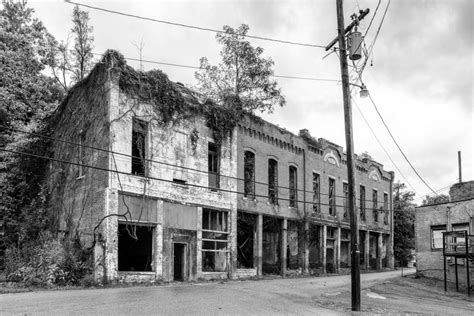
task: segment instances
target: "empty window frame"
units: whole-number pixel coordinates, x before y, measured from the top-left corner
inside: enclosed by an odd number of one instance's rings
[[[388,197],[388,193],[384,193],[383,197],[384,199],[384,203],[383,207],[384,211],[384,224],[388,225],[389,212]]]
[[[218,189],[220,186],[219,172],[220,170],[220,151],[218,145],[214,143],[210,142],[208,144],[208,187],[214,190]]]
[[[132,128],[132,171],[131,169],[132,174],[141,176],[145,176],[146,172],[147,143],[148,123],[133,117]]]
[[[378,211],[377,207],[378,203],[378,191],[374,189],[372,193],[372,210],[373,214],[374,222],[378,222]]]
[[[153,271],[153,237],[155,228],[151,226],[140,226],[131,224],[119,223],[118,228],[118,271],[135,271],[140,272]]]
[[[203,209],[202,220],[202,272],[223,272],[227,271],[228,236],[228,213],[224,211],[209,209]]]
[[[313,171],[313,212],[316,213],[320,213],[321,209],[320,200],[320,176],[318,173],[314,173]]]
[[[346,218],[348,217],[349,205],[349,188],[348,183],[343,183],[343,193],[344,199],[343,203],[344,211],[344,218]]]
[[[274,159],[269,159],[268,162],[268,193],[269,203],[274,204],[278,204],[278,162]]]
[[[365,220],[366,218],[366,198],[365,187],[362,185],[360,185],[360,216],[361,220]]]
[[[431,249],[434,250],[441,250],[443,247],[443,232],[446,232],[446,225],[438,225],[436,226],[431,226]]]
[[[292,207],[297,207],[297,168],[294,166],[290,166],[289,169],[289,206]]]
[[[335,179],[331,178],[328,178],[329,182],[328,202],[329,206],[329,214],[335,216],[336,216],[335,189]]]
[[[252,200],[255,196],[255,155],[253,152],[249,151],[245,151],[244,154],[244,197],[251,198]]]

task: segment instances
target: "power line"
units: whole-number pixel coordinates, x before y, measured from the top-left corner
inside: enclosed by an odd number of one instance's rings
[[[18,151],[2,148],[0,148],[0,151],[7,152],[15,154],[24,155],[37,158],[44,159],[51,161],[88,168],[96,170],[116,173],[118,175],[125,175],[130,176],[131,174],[126,172],[112,169],[95,166],[63,160],[51,157],[44,156],[31,153],[24,152]],[[226,193],[233,193],[241,195],[245,195],[245,193],[240,191],[206,186],[191,183],[187,183],[183,186],[201,188],[206,189],[210,189]],[[160,181],[161,182],[178,184],[172,180],[166,180],[166,179],[149,176],[144,176],[145,179]],[[345,205],[332,204],[328,203],[323,203],[319,202],[318,205],[340,207],[344,209]],[[295,199],[297,200],[293,200],[296,204],[300,203],[305,204],[315,205],[315,203],[310,201],[302,201]],[[257,197],[268,198],[268,195],[260,195],[254,193],[251,197]],[[291,199],[278,197],[277,200],[280,201],[292,201]],[[377,211],[389,211],[391,210],[378,209],[374,209]],[[365,211],[370,211],[370,208],[366,208]]]
[[[135,58],[127,57],[123,57],[128,60],[147,63],[163,65],[168,66],[178,67],[192,69],[198,69],[196,70],[202,69],[201,67],[197,66],[188,65],[173,63],[149,60],[142,60]],[[337,79],[319,78],[309,77],[293,76],[281,75],[277,75],[273,74],[275,75],[270,75],[271,77],[289,79],[303,80],[312,81],[320,81],[335,82],[339,82],[342,81]],[[93,55],[103,56],[99,53],[93,53]]]
[[[130,155],[106,149],[91,146],[57,138],[36,133],[24,131],[2,125],[0,125],[0,129],[1,128],[37,137],[41,137],[47,139],[56,141],[71,145],[94,150],[100,151],[102,152],[129,158],[135,158],[142,159],[142,157]],[[146,158],[143,158],[144,161],[158,164],[176,168],[197,173],[203,173],[207,175],[211,172],[208,171],[192,168],[187,167]],[[275,189],[293,190],[304,193],[314,194],[314,191],[308,191],[301,189],[293,189],[293,188],[276,185]],[[246,179],[222,174],[219,174],[219,177],[226,178],[239,181],[246,181]],[[252,181],[252,183],[268,187],[270,184],[262,182],[256,181]],[[331,194],[326,193],[322,193],[320,190],[319,195],[328,196]],[[340,196],[335,194],[334,197],[345,198],[345,196]],[[365,198],[364,202],[371,202],[373,201]],[[318,201],[314,201],[310,204],[318,204]],[[360,197],[358,200],[360,201]]]
[[[415,173],[424,184],[436,195],[438,195],[427,183],[421,176],[418,172],[414,167],[403,151],[394,137],[378,109],[370,94],[369,93],[369,98],[377,113],[388,132],[392,139],[395,144],[407,162]]]
[[[363,119],[374,137],[387,156],[399,173],[403,178],[408,185],[412,188],[415,193],[419,195],[419,194],[407,179],[403,173],[401,171],[397,165],[393,160],[390,155],[385,148],[373,130],[371,126],[361,110],[357,103],[356,103],[354,98],[351,98]]]
[[[187,24],[168,21],[152,18],[145,17],[117,11],[84,4],[75,2],[69,0],[65,0],[66,3],[73,4],[78,6],[85,7],[91,9],[105,12],[124,16],[143,20],[176,26],[193,29],[210,32],[221,34],[226,34],[225,32],[220,30],[209,28],[197,26],[189,25]],[[325,46],[321,45],[304,43],[284,40],[270,38],[266,37],[250,35],[241,35],[248,38],[249,38],[262,40],[284,44],[296,45],[298,46],[318,48],[325,48]]]
[[[378,3],[375,10],[371,20],[370,21],[369,25],[368,26],[364,35],[364,39],[368,33],[369,30],[376,15],[378,10],[381,3],[381,0],[378,0]]]

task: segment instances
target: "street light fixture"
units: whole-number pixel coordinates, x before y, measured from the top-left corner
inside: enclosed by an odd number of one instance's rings
[[[355,84],[353,83],[349,83],[349,85],[352,85],[360,88],[361,89],[360,92],[360,97],[363,98],[367,98],[369,96],[369,92],[366,86],[362,83],[362,85]]]

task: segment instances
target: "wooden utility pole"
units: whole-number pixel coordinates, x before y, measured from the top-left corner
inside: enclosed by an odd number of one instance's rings
[[[463,182],[462,181],[462,172],[461,155],[461,151],[458,151],[458,163],[459,179],[459,183]]]
[[[349,84],[349,80],[345,34],[350,31],[357,22],[353,22],[346,28],[344,28],[343,4],[341,0],[337,0],[337,16],[338,34],[337,41],[339,42],[340,60],[344,109],[346,146],[347,156],[348,187],[351,236],[351,299],[352,311],[360,311],[361,304],[360,287],[360,268],[359,264],[360,260],[359,241],[359,217],[356,208],[355,177],[355,168],[353,143],[351,98]],[[357,20],[363,19],[369,12],[369,8],[364,11],[363,10]],[[326,48],[326,50],[330,49],[336,42],[334,39]]]

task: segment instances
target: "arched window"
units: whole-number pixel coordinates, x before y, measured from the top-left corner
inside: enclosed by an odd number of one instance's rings
[[[292,207],[297,207],[297,168],[294,166],[290,166],[289,169],[289,206]]]
[[[278,163],[277,161],[273,159],[269,159],[268,162],[268,194],[269,202],[272,204],[278,204]]]
[[[255,196],[255,155],[253,152],[249,151],[245,151],[244,156],[244,196],[253,199]]]

